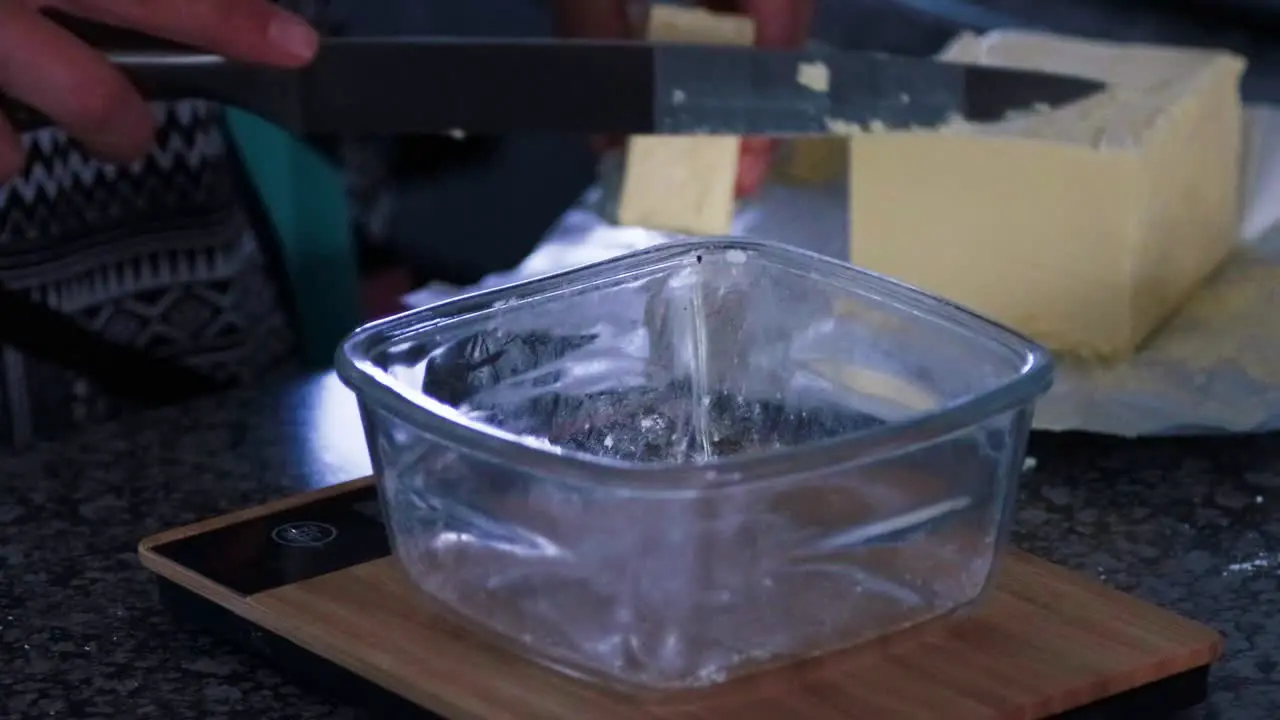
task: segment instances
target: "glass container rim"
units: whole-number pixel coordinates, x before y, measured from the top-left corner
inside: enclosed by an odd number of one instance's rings
[[[335,369],[342,382],[357,395],[359,402],[386,412],[437,441],[545,477],[583,485],[598,491],[622,491],[639,494],[697,493],[845,466],[866,464],[888,456],[906,453],[1003,413],[1032,404],[1052,387],[1054,371],[1052,356],[1045,348],[1011,329],[946,300],[893,279],[793,246],[735,237],[707,238],[675,238],[651,247],[544,276],[453,298],[371,323],[356,329],[340,344],[335,355]],[[798,446],[690,463],[632,463],[525,442],[518,436],[466,417],[450,406],[398,382],[371,359],[378,351],[422,333],[507,305],[555,298],[606,280],[636,274],[705,254],[738,250],[786,270],[817,274],[848,288],[851,294],[867,295],[981,339],[994,351],[1021,359],[1018,371],[996,387],[956,399],[937,409],[920,412],[853,433]]]

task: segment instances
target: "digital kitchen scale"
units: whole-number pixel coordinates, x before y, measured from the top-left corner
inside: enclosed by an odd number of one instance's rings
[[[1209,667],[1222,653],[1222,639],[1212,629],[1016,550],[1003,561],[996,586],[972,614],[950,618],[830,656],[756,674],[707,690],[660,700],[626,696],[561,675],[491,645],[433,611],[392,558],[378,510],[375,484],[365,478],[161,533],[140,543],[141,562],[157,575],[162,601],[181,619],[260,654],[293,679],[347,703],[368,708],[376,718],[444,718],[448,720],[613,720],[648,719],[820,720],[916,718],[989,719],[1162,717],[1198,704],[1206,698]]]

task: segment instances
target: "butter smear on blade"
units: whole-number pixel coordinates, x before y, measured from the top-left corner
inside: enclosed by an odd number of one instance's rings
[[[801,85],[819,93],[827,93],[830,88],[830,71],[827,65],[819,61],[799,63],[797,69],[797,82]]]

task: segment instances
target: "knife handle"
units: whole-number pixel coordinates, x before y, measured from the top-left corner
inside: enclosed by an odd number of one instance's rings
[[[150,101],[186,99],[204,99],[235,106],[290,128],[296,122],[296,73],[232,62],[219,55],[179,51],[110,52],[107,57],[138,89],[144,98]],[[11,98],[0,95],[0,112],[21,132],[48,126],[52,122],[40,112]]]

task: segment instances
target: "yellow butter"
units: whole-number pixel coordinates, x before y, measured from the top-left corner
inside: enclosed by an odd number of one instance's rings
[[[857,265],[926,289],[1010,326],[1059,352],[1096,358],[1121,358],[1131,353],[1221,264],[1238,238],[1243,109],[1238,86],[1246,63],[1231,53],[1081,40],[1030,32],[1001,31],[960,37],[942,54],[945,59],[1076,74],[1108,81],[1109,91],[1070,106],[982,126],[958,124],[932,131],[860,133],[850,137],[851,260]]]

